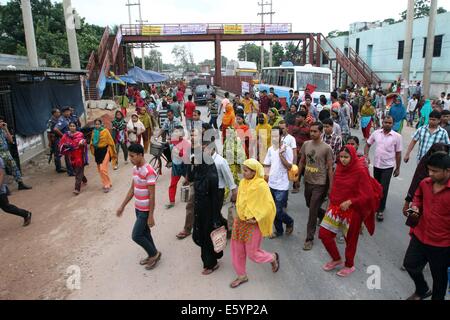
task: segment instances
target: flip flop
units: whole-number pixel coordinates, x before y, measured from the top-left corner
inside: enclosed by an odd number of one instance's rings
[[[186,238],[192,234],[190,233],[188,233],[183,231],[176,235],[177,239],[181,240]]]
[[[241,279],[238,278],[231,283],[230,286],[230,287],[234,289],[235,288],[236,288],[245,283],[249,281],[250,280],[246,277]]]
[[[156,256],[154,258],[150,258],[150,259],[146,267],[144,268],[147,270],[153,270],[156,266],[158,262],[161,258],[162,254],[161,252],[158,252]]]
[[[272,269],[273,273],[277,273],[278,272],[280,267],[279,255],[276,251],[275,254],[276,258],[275,263],[276,261],[276,266],[275,270],[273,264],[275,262],[272,262]]]
[[[204,272],[203,270],[202,275],[209,275],[211,274],[219,268],[219,264],[216,265],[216,266],[211,269],[204,269]]]

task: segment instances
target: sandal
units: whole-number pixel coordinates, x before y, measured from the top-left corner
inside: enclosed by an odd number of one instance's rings
[[[273,273],[277,273],[278,272],[280,267],[279,254],[275,252],[274,255],[275,253],[275,261],[271,262],[272,266],[272,269]]]
[[[147,257],[147,258],[140,260],[140,265],[141,265],[143,266],[148,264],[151,258],[152,257]]]
[[[176,235],[177,239],[181,240],[186,238],[192,234],[185,231],[183,231],[181,232],[180,233]]]
[[[230,287],[234,289],[235,288],[239,287],[240,285],[245,283],[249,281],[248,277],[246,276],[242,278],[238,278],[231,283],[230,286]]]
[[[382,212],[378,212],[380,213],[376,213],[378,214],[376,215],[377,221],[381,222],[384,221],[384,214]]]
[[[144,268],[147,270],[153,270],[156,266],[158,262],[161,258],[162,253],[160,252],[158,252],[155,257],[151,257],[148,262],[146,267]]]
[[[292,235],[292,234],[294,230],[294,226],[293,224],[291,225],[286,227],[286,235]]]
[[[167,204],[166,206],[165,204],[165,209],[167,209],[167,210],[171,209],[175,207],[175,204]]]
[[[338,276],[343,277],[347,277],[351,275],[356,270],[355,267],[351,267],[351,268],[346,267],[344,268],[338,272],[337,273]]]
[[[430,297],[431,295],[432,297],[432,293],[430,289],[429,291],[426,291],[428,292],[424,294],[426,295],[421,296],[416,293],[415,293],[406,299],[407,300],[417,300],[417,301],[421,300],[425,300],[425,299]]]
[[[209,275],[211,274],[219,268],[219,264],[216,265],[216,266],[211,269],[204,269],[202,273],[202,275]]]

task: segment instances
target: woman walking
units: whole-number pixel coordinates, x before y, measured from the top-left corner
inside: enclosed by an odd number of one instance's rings
[[[268,113],[269,121],[268,119],[269,126],[270,124],[273,129],[278,129],[279,125],[279,123],[283,120],[285,120],[280,116],[279,111],[275,108],[271,108]]]
[[[258,124],[256,127],[256,133],[257,159],[262,162],[263,162],[266,156],[267,151],[270,147],[272,143],[272,128],[268,121],[268,116],[261,112],[258,116]]]
[[[61,154],[69,157],[72,166],[74,171],[75,177],[75,187],[73,192],[75,195],[79,195],[81,191],[81,186],[82,184],[86,185],[88,181],[84,173],[84,168],[88,161],[87,143],[82,132],[77,131],[77,124],[72,121],[69,125],[69,131],[64,134],[59,143],[59,149]]]
[[[249,159],[244,162],[243,171],[244,178],[239,185],[236,208],[237,210],[237,216],[234,221],[232,234],[231,247],[231,254],[233,266],[238,276],[239,277],[230,284],[231,288],[236,288],[242,284],[248,282],[246,270],[246,261],[247,257],[251,260],[257,263],[271,263],[272,267],[272,272],[276,273],[279,269],[279,257],[278,253],[269,253],[261,249],[261,245],[263,238],[271,235],[276,213],[275,204],[268,185],[264,179],[264,168],[256,159]]]
[[[246,158],[248,159],[249,157],[249,149],[251,136],[250,135],[249,127],[245,122],[245,118],[243,114],[239,112],[236,116],[236,121],[235,128],[237,132],[237,134],[242,143],[244,143],[245,149]]]
[[[375,110],[371,103],[370,98],[366,98],[366,102],[365,103],[361,109],[360,114],[361,112],[361,127],[363,135],[365,140],[369,139],[371,133],[371,129],[373,125],[373,118],[375,115]]]
[[[355,148],[350,145],[346,145],[341,151],[330,194],[330,203],[326,214],[321,224],[319,236],[327,251],[333,260],[325,264],[322,268],[327,272],[335,269],[343,264],[335,239],[338,232],[341,231],[344,236],[346,242],[345,257],[345,267],[337,273],[338,276],[347,277],[355,271],[354,262],[356,251],[362,223],[364,223],[370,235],[373,235],[375,227],[375,213],[378,208],[382,195],[382,187],[375,179],[371,177],[363,159],[358,157]]]
[[[129,162],[128,161],[127,132],[127,124],[125,120],[124,115],[121,111],[116,111],[115,118],[112,122],[112,136],[115,143],[115,148],[117,155],[116,161],[113,164],[114,171],[118,169],[118,156],[121,148],[123,152],[125,164]]]
[[[145,130],[145,128],[141,121],[140,122],[139,117],[137,113],[133,113],[127,125],[127,128],[128,140],[130,144],[141,144],[141,137]]]
[[[151,137],[153,132],[153,122],[151,116],[150,116],[145,108],[141,108],[139,111],[139,119],[144,126],[146,130],[142,133],[142,137],[144,146],[144,153],[147,154],[149,150],[150,142]]]
[[[203,159],[200,164],[193,165],[192,176],[188,180],[194,182],[195,197],[194,202],[194,215],[193,238],[194,243],[201,247],[201,256],[203,263],[203,275],[209,275],[218,269],[219,265],[217,260],[223,257],[223,252],[216,253],[210,235],[212,231],[223,225],[223,218],[220,211],[221,205],[219,202],[219,192],[218,185],[219,181],[217,169],[214,163],[209,164]],[[207,139],[203,139],[203,149],[206,149],[208,145],[213,143]],[[203,154],[208,154],[204,150]]]
[[[108,172],[109,163],[112,159],[113,162],[116,161],[116,157],[115,144],[109,131],[104,128],[102,120],[98,119],[94,121],[95,125],[95,128],[92,136],[90,148],[91,152],[94,156],[97,164],[97,168],[101,178],[103,186],[103,190],[106,194],[111,190],[112,184]]]
[[[234,110],[232,105],[228,104],[225,109],[225,114],[223,115],[221,127],[222,129],[222,143],[224,143],[226,138],[227,133],[227,129],[231,127],[232,128],[235,124],[236,118]]]
[[[389,111],[389,115],[393,117],[394,123],[393,130],[396,132],[401,134],[401,133],[403,126],[404,121],[406,118],[407,113],[405,108],[403,105],[402,100],[400,96],[396,96],[398,97],[395,97],[394,102],[391,107]]]

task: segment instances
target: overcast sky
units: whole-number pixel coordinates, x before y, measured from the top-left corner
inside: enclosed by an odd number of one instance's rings
[[[360,21],[372,21],[390,18],[398,19],[400,12],[406,10],[407,0],[379,0],[375,1],[347,0],[334,1],[326,0],[273,0],[274,23],[292,23],[294,32],[321,32],[325,34],[333,30],[347,30],[350,23]],[[256,14],[261,11],[257,3],[263,0],[141,0],[142,10],[142,19],[154,24],[169,23],[260,23],[261,17]],[[127,0],[72,0],[72,4],[82,17],[86,18],[87,22],[103,26],[128,23],[128,11],[126,6]],[[213,43],[191,43],[186,45],[193,53],[196,62],[214,58],[214,48]],[[228,43],[222,43],[222,51],[224,56],[233,59],[237,59],[237,49],[242,43]],[[159,44],[159,49],[163,54],[164,63],[173,62],[172,49],[174,44]],[[450,0],[439,0],[437,5],[443,7],[450,11]],[[133,24],[138,18],[138,6],[133,6],[131,10]],[[129,0],[133,3],[138,0]],[[4,4],[6,0],[0,0]]]

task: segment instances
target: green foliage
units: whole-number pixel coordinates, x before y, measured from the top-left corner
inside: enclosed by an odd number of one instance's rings
[[[327,38],[333,38],[343,36],[347,36],[349,35],[349,31],[344,31],[334,30],[330,32],[329,31]]]
[[[39,58],[46,59],[48,66],[55,67],[70,67],[70,62],[62,3],[53,3],[49,0],[31,0],[31,3],[37,50]],[[4,5],[0,5],[0,49],[2,53],[17,55],[26,55],[26,50],[25,39],[20,0],[11,0]],[[84,19],[81,19],[80,27],[77,31],[77,38],[81,67],[85,68],[92,50],[97,50],[100,41],[104,31],[103,27],[87,24]]]
[[[429,16],[431,7],[431,0],[417,0],[415,1],[414,12],[414,19],[416,19],[424,17]],[[400,14],[401,18],[401,22],[402,21],[406,20],[407,12],[406,10]],[[438,14],[447,12],[445,8],[440,7],[436,10]]]

